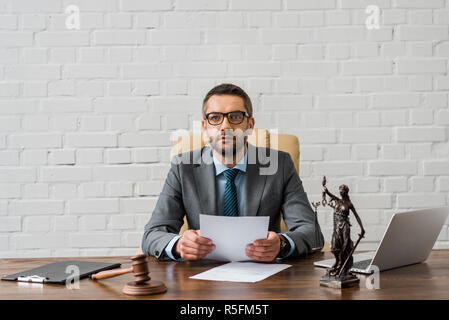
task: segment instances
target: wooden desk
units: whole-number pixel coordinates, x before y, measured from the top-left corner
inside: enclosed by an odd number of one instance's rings
[[[80,290],[68,290],[64,285],[17,283],[19,282],[0,281],[0,300],[7,299],[22,299],[26,300],[43,299],[68,299],[73,300],[84,299],[150,299],[229,300],[312,299],[316,300],[329,299],[337,300],[345,299],[449,299],[449,250],[434,250],[426,262],[386,271],[380,273],[380,289],[374,290],[365,288],[365,276],[361,276],[360,288],[352,288],[341,290],[319,287],[319,279],[325,273],[325,269],[312,266],[314,261],[332,257],[331,253],[317,253],[301,259],[286,261],[293,266],[258,283],[246,283],[218,282],[188,279],[189,277],[221,264],[209,261],[187,262],[182,263],[174,262],[159,262],[150,256],[149,260],[150,276],[155,280],[162,280],[169,290],[165,293],[146,297],[134,297],[125,295],[121,291],[125,283],[133,279],[132,274],[127,274],[113,278],[97,281],[86,279],[80,280]],[[60,260],[78,260],[116,262],[121,263],[123,267],[131,267],[129,257],[92,257],[88,258],[51,258],[29,259],[0,259],[0,277]]]

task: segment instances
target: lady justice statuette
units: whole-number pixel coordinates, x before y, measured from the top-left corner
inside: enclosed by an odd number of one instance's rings
[[[358,286],[360,280],[350,271],[353,265],[353,254],[361,239],[364,238],[365,231],[360,218],[355,209],[349,197],[349,188],[345,185],[341,185],[339,188],[341,198],[339,198],[328,191],[326,184],[326,177],[323,177],[323,191],[321,204],[323,207],[327,205],[334,209],[333,216],[333,231],[331,243],[331,251],[335,257],[335,263],[320,280],[320,285],[333,288],[344,288]],[[361,229],[361,232],[355,246],[351,239],[350,234],[350,229],[351,225],[349,219],[350,210],[352,211]],[[321,203],[312,203],[315,210]],[[330,197],[329,203],[326,199],[326,195]]]

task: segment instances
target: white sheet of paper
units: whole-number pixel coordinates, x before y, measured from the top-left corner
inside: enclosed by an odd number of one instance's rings
[[[285,264],[270,264],[250,262],[232,262],[213,268],[189,278],[193,279],[204,280],[221,281],[244,282],[249,282],[254,283],[265,279],[274,274],[275,274],[292,266],[291,265]]]
[[[200,214],[200,232],[201,236],[211,239],[217,248],[205,257],[205,259],[211,259],[223,261],[245,261],[252,260],[246,255],[245,251],[246,245],[251,243],[258,239],[266,239],[268,232],[269,216],[249,216],[235,217],[208,215]]]

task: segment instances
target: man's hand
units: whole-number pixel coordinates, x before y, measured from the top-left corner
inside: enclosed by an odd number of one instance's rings
[[[175,251],[176,255],[181,258],[185,260],[196,260],[204,258],[204,257],[215,249],[215,246],[210,239],[200,236],[200,230],[188,230],[183,233],[182,238],[179,238],[176,244]]]
[[[268,262],[273,261],[277,256],[280,250],[280,238],[278,234],[274,232],[269,231],[266,239],[255,240],[252,244],[248,244],[246,247],[246,255],[252,259],[259,261]]]

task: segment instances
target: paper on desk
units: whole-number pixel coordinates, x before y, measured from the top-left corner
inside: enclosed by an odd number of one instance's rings
[[[207,271],[201,273],[189,278],[193,279],[204,280],[221,281],[244,282],[249,282],[254,283],[265,279],[272,275],[290,267],[292,265],[284,264],[270,264],[250,262],[232,262],[213,268]]]
[[[205,259],[212,259],[224,261],[244,261],[251,260],[245,253],[246,245],[251,243],[258,239],[266,239],[268,232],[269,216],[251,216],[235,217],[208,215],[200,214],[200,232],[201,236],[211,239],[217,248],[205,257]]]

